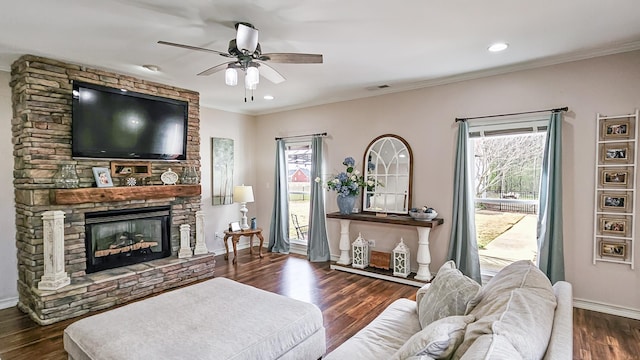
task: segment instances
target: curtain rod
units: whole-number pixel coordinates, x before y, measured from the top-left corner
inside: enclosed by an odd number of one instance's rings
[[[519,115],[536,113],[545,112],[553,112],[568,111],[568,107],[561,107],[563,108],[558,108],[532,111],[503,114],[491,115],[474,117],[460,118],[456,118],[455,120],[456,122],[469,120],[474,119],[479,119],[496,117],[511,116]]]
[[[327,136],[327,132],[322,133],[310,134],[305,135],[301,135],[282,137],[275,137],[275,140],[289,139],[291,138],[308,137],[319,136],[323,137]]]

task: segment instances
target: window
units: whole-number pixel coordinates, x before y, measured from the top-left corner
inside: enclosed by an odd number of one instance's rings
[[[475,179],[474,187],[475,193],[475,221],[481,269],[484,274],[496,273],[505,266],[515,261],[525,259],[535,261],[537,253],[537,243],[536,239],[538,207],[538,194],[546,131],[547,120],[514,119],[498,122],[494,120],[490,123],[470,123],[470,147],[473,151]]]
[[[310,199],[311,181],[310,176],[312,156],[311,144],[309,141],[301,142],[287,143],[286,147],[287,167],[289,195],[289,238],[300,242],[306,245],[308,228],[310,207]]]

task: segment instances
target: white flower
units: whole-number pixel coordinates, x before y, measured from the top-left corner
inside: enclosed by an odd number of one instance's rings
[[[360,173],[360,171],[356,169],[356,170],[353,171],[354,176],[355,175],[359,175]]]
[[[372,180],[367,180],[367,186],[372,186],[374,185],[374,181]]]
[[[356,180],[357,182],[357,178],[356,175],[352,175],[350,178],[351,180],[355,182]]]
[[[320,177],[316,177],[314,181],[317,183],[321,183],[321,178]]]
[[[335,184],[340,184],[340,180],[338,179],[334,179],[331,181]]]

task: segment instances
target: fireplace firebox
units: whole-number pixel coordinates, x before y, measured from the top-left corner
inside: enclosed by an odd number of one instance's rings
[[[170,236],[171,212],[170,207],[151,207],[145,208],[107,211],[90,213],[85,213],[85,242],[87,254],[87,266],[86,273],[90,273],[157,259],[167,257],[171,255],[170,242]]]

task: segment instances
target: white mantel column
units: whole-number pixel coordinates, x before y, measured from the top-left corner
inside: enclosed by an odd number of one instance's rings
[[[350,242],[349,235],[350,220],[346,219],[340,219],[341,230],[340,234],[339,249],[341,252],[339,260],[338,259],[337,264],[344,265],[350,265],[351,261],[349,253],[351,246]]]
[[[178,258],[188,258],[194,256],[190,247],[190,224],[184,224],[180,226],[180,248],[178,254]]]
[[[418,235],[418,249],[417,256],[418,270],[415,279],[422,281],[430,281],[432,277],[429,266],[431,262],[431,258],[429,246],[429,237],[431,228],[425,227],[417,227]]]
[[[43,290],[56,290],[70,284],[70,278],[65,271],[64,262],[64,212],[60,211],[47,211],[42,214],[43,223],[44,261],[44,274],[38,284],[38,289]]]
[[[196,211],[196,242],[195,246],[194,255],[208,254],[208,251],[205,240],[204,211]]]

